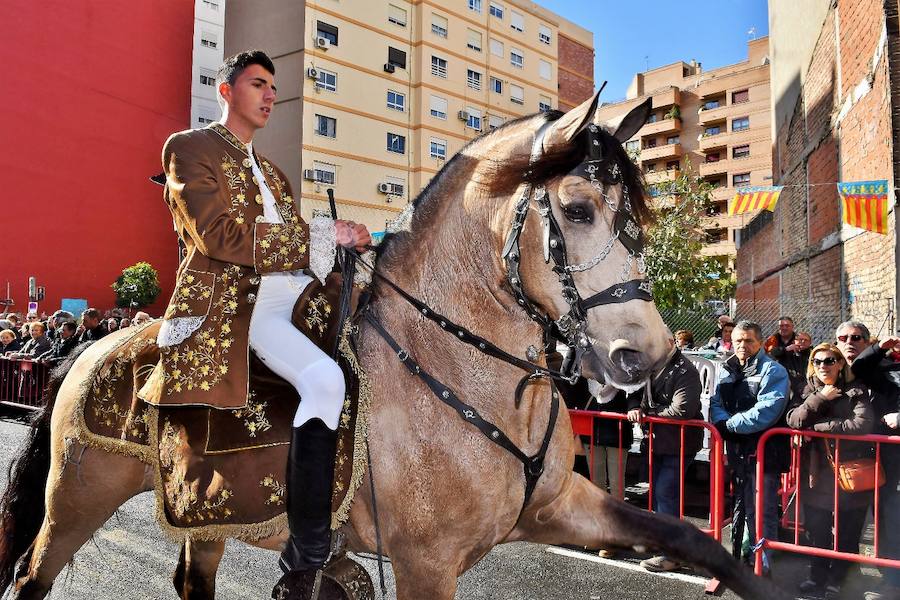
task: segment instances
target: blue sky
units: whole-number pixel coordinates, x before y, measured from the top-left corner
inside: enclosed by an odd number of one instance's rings
[[[656,0],[538,0],[539,4],[592,31],[596,53],[594,78],[598,86],[604,79],[609,81],[600,101],[609,102],[622,99],[635,73],[681,60],[688,62],[693,58],[700,62],[706,70],[746,60],[746,45],[749,30],[754,27],[757,38],[768,34],[767,0],[681,0],[677,2]],[[703,14],[703,19],[694,16]]]

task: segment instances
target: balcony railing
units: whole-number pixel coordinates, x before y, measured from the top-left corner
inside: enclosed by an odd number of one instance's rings
[[[680,158],[683,154],[683,150],[680,143],[675,143],[671,144],[667,144],[650,148],[645,148],[641,150],[640,158],[642,162],[651,162],[663,159],[674,158]]]
[[[644,173],[644,179],[648,185],[654,185],[666,181],[670,181],[676,179],[681,175],[681,171],[677,169],[672,169],[668,170],[661,170]]]
[[[650,136],[668,133],[681,132],[682,126],[680,119],[668,118],[651,123],[647,123],[640,129],[639,134],[640,137]]]
[[[699,123],[704,125],[718,121],[722,121],[726,119],[727,115],[728,107],[723,105],[716,108],[708,109],[699,111]]]
[[[700,175],[705,177],[708,176],[727,173],[728,169],[728,159],[721,159],[719,160],[700,163],[698,168]]]

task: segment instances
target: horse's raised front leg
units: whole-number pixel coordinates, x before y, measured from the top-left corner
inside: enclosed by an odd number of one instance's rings
[[[225,541],[198,541],[189,539],[182,546],[178,564],[173,579],[175,588],[181,600],[212,600],[215,596],[216,573],[225,549]]]
[[[634,507],[607,494],[579,475],[572,473],[566,480],[558,497],[546,505],[528,509],[509,539],[555,544],[565,543],[588,547],[635,549],[639,551],[657,551],[685,563],[704,568],[744,599],[774,600],[788,597],[769,581],[754,576],[750,570],[742,566],[715,540],[688,523],[671,517],[650,512]]]

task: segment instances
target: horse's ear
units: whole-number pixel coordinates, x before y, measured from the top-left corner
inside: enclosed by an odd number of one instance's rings
[[[637,133],[640,128],[645,124],[652,110],[652,99],[649,98],[634,108],[621,119],[618,123],[614,120],[603,124],[610,131],[615,130],[614,136],[619,142],[623,144]]]
[[[555,121],[544,136],[543,145],[544,152],[559,145],[571,143],[573,139],[591,123],[597,108],[599,97],[599,91],[590,98],[578,106],[574,108]]]

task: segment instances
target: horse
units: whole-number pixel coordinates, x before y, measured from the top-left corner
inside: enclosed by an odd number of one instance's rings
[[[425,316],[379,277],[374,280],[366,318],[358,322],[357,353],[372,386],[368,437],[372,486],[363,485],[355,496],[344,531],[350,551],[380,551],[391,559],[398,599],[453,599],[459,577],[499,543],[518,541],[654,551],[703,568],[745,598],[779,598],[779,593],[767,580],[755,577],[711,538],[683,521],[638,509],[612,497],[572,470],[575,442],[567,411],[559,409],[552,377],[523,377],[522,366],[479,351]],[[540,113],[512,121],[475,139],[450,160],[416,199],[409,229],[392,235],[380,245],[376,270],[399,288],[521,361],[523,356],[545,366],[544,343],[548,322],[571,346],[584,375],[630,390],[638,389],[668,358],[667,330],[642,281],[640,248],[625,242],[626,232],[651,218],[637,167],[629,160],[621,144],[636,133],[649,115],[649,102],[634,109],[617,124],[597,120],[597,94],[569,112]],[[118,332],[92,344],[62,370],[48,390],[48,401],[18,459],[1,505],[3,537],[0,541],[0,591],[11,586],[11,599],[43,599],[69,559],[128,498],[154,488],[152,469],[135,458],[79,445],[72,436],[75,400],[90,369],[125,332]],[[215,598],[215,575],[226,543],[187,538],[173,580],[179,598],[194,600]],[[527,456],[544,455],[540,465],[525,463],[447,406],[403,359],[411,357]],[[243,542],[280,552],[288,532]],[[605,297],[587,309],[581,294]],[[382,331],[402,350],[394,351]]]

